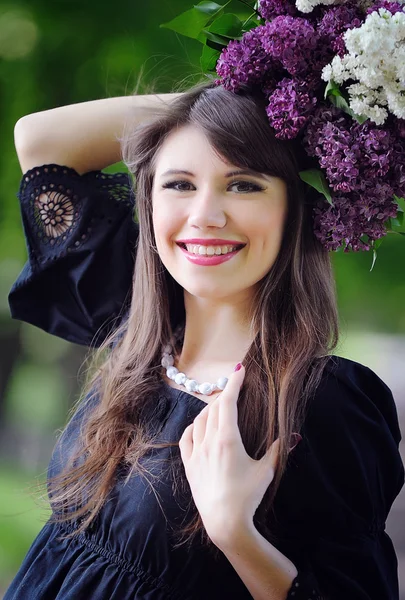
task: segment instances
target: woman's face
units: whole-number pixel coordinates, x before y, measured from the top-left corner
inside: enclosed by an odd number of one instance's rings
[[[152,193],[153,209],[153,224],[157,248],[162,262],[175,280],[188,292],[194,296],[216,300],[231,298],[233,302],[249,298],[254,291],[254,286],[270,271],[280,249],[287,210],[287,190],[284,181],[276,177],[245,171],[226,162],[216,154],[205,135],[195,126],[188,125],[171,132],[157,154],[155,175]],[[243,243],[243,249],[227,256],[228,260],[215,265],[195,263],[198,261],[213,261],[225,245],[232,246]],[[178,240],[194,240],[212,241],[206,251],[210,256],[199,256],[204,249],[197,243],[191,243],[190,254],[179,246]]]

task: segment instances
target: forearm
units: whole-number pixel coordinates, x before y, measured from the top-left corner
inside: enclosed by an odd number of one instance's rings
[[[298,573],[294,564],[263,537],[253,525],[241,528],[239,532],[235,532],[228,542],[219,546],[255,600],[285,600],[293,582]]]
[[[15,145],[20,163],[23,172],[37,165],[49,163],[65,164],[81,173],[104,168],[121,160],[120,138],[126,123],[137,124],[150,115],[165,103],[179,95],[177,94],[162,94],[160,95],[135,95],[103,99],[73,104],[30,114],[19,119],[14,129]]]

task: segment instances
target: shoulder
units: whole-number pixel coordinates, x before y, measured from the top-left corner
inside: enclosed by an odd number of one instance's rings
[[[366,532],[383,524],[393,502],[403,485],[404,469],[398,447],[401,438],[396,407],[391,390],[373,370],[357,362],[332,355],[327,364],[316,392],[310,400],[306,417],[301,432],[303,441],[298,445],[290,475],[295,487],[299,486],[303,491],[300,497],[307,510],[314,511],[319,522],[319,530],[340,532],[353,529]]]
[[[372,369],[356,361],[338,356],[331,355],[325,367],[321,381],[310,403],[308,411],[308,420],[322,422],[325,428],[333,427],[335,430],[338,423],[344,424],[350,428],[380,426],[384,431],[388,429],[394,440],[398,444],[401,438],[396,405],[390,388]]]

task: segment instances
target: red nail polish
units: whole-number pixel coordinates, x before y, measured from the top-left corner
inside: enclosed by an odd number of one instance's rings
[[[234,372],[239,371],[242,367],[242,363],[238,363],[235,368],[234,371]]]

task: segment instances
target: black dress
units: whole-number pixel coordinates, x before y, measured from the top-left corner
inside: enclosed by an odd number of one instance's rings
[[[301,432],[303,439],[292,452],[275,501],[275,517],[271,527],[277,539],[276,546],[297,566],[298,574],[289,593],[288,600],[398,600],[397,559],[385,526],[387,515],[404,482],[404,468],[397,448],[401,439],[394,400],[388,387],[373,371],[357,362],[331,355]],[[34,324],[52,334],[83,345],[97,345],[124,314],[128,301],[138,228],[133,219],[134,200],[129,176],[93,172],[80,176],[73,170],[55,164],[33,169],[24,175],[19,194],[29,259],[8,296],[12,317]],[[78,538],[60,540],[60,534],[70,526],[49,523],[40,531],[3,600],[79,600],[135,600],[206,600],[249,599],[251,595],[223,553],[217,562],[200,546],[173,550],[170,524],[177,524],[182,509],[173,500],[170,480],[163,478],[158,488],[163,514],[156,499],[139,477],[133,477],[126,485],[120,477],[93,527]],[[193,395],[174,389],[163,381],[155,400],[154,415],[161,439],[178,441],[186,427],[206,405]],[[50,476],[59,471],[71,449],[86,410],[80,407],[57,444],[49,468]],[[159,450],[163,458],[172,449]],[[54,225],[48,219],[60,216]]]

